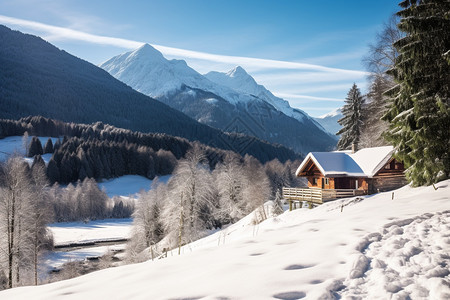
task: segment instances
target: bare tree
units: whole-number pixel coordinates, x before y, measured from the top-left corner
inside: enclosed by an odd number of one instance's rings
[[[50,232],[45,225],[52,221],[53,217],[51,204],[49,200],[48,180],[45,171],[45,164],[41,157],[38,155],[33,163],[31,171],[33,186],[33,198],[30,204],[31,208],[29,217],[31,222],[30,226],[31,240],[30,246],[32,254],[32,259],[34,274],[34,284],[37,285],[38,283],[39,259],[43,251],[51,249],[53,244],[53,240]]]
[[[177,244],[180,252],[181,245],[185,243],[193,241],[200,237],[202,232],[212,224],[212,220],[209,218],[213,205],[211,199],[212,192],[209,167],[206,163],[205,156],[199,148],[195,147],[186,154],[186,158],[180,161],[174,172],[173,176],[168,184],[170,192],[168,200],[164,210],[165,229],[169,232],[178,232],[178,238]]]
[[[22,138],[22,147],[24,152],[22,153],[26,154],[28,153],[29,143],[30,143],[29,138],[29,136],[28,131],[25,131]]]
[[[384,24],[383,30],[377,34],[375,43],[370,45],[368,55],[364,57],[363,62],[370,73],[368,78],[369,82],[369,91],[367,95],[367,103],[364,107],[363,116],[364,114],[362,133],[361,132],[360,147],[373,147],[387,144],[382,135],[388,128],[388,123],[380,119],[386,112],[387,98],[383,94],[395,85],[394,79],[389,75],[386,72],[393,67],[398,55],[397,49],[392,45],[404,35],[397,27],[399,19],[395,15],[390,18],[388,22]]]
[[[25,270],[24,266],[28,266],[30,259],[27,244],[29,241],[30,227],[34,224],[30,224],[30,215],[32,212],[31,200],[33,196],[30,178],[30,171],[28,166],[21,157],[13,156],[6,161],[0,168],[0,240],[0,262],[3,268],[7,270],[7,287],[12,288],[13,286],[20,285],[21,279],[21,270]]]
[[[246,211],[250,212],[257,208],[255,219],[256,223],[258,223],[266,219],[267,219],[268,215],[263,204],[270,199],[271,191],[269,180],[267,175],[263,167],[260,162],[253,157],[246,155],[244,158],[244,183],[243,196],[245,200],[246,207]]]
[[[214,171],[216,185],[219,193],[220,212],[220,218],[224,224],[234,222],[245,216],[247,212],[245,200],[243,192],[245,179],[244,179],[245,175],[241,165],[235,156],[227,154],[223,163],[217,165]]]
[[[150,251],[150,255],[152,259],[160,252],[152,247],[164,237],[164,232],[162,218],[161,216],[163,208],[163,204],[167,197],[167,187],[165,184],[159,183],[156,178],[152,184],[152,189],[147,192],[142,192],[139,197],[135,211],[133,214],[133,230],[131,239],[127,251],[132,261],[143,250],[151,247]]]

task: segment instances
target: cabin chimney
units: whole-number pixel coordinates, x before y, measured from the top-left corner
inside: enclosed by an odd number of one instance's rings
[[[352,154],[356,152],[357,150],[357,145],[354,143],[352,143]]]

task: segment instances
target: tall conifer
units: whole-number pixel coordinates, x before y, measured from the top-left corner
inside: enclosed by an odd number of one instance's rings
[[[342,109],[343,117],[338,121],[342,128],[336,135],[341,135],[340,139],[337,146],[339,150],[344,150],[349,148],[353,144],[358,145],[360,139],[363,115],[362,114],[362,108],[364,101],[364,99],[358,87],[354,83],[349,92],[345,101],[345,104]]]
[[[397,85],[387,92],[391,99],[390,107],[384,118],[391,123],[387,137],[395,146],[397,150],[397,157],[407,165],[406,177],[415,185],[430,184],[449,177],[450,169],[449,154],[450,144],[449,140],[450,136],[449,130],[450,126],[449,110],[450,94],[450,62],[449,58],[450,44],[450,2],[434,0],[407,0],[400,3],[402,10],[396,14],[401,17],[398,27],[407,35],[393,44],[400,53],[394,66],[389,72],[395,78]]]

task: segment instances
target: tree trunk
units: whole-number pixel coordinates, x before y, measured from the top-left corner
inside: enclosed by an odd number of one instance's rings
[[[8,218],[8,226],[7,231],[8,229],[8,288],[12,288],[13,286],[13,260],[14,242],[14,238],[15,216],[15,196],[14,191],[12,191],[11,206],[10,214],[11,212],[10,220],[10,222]]]

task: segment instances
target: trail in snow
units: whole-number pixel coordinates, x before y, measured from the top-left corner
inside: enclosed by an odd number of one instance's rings
[[[375,298],[398,299],[450,299],[450,210],[433,214],[428,213],[417,217],[389,223],[379,232],[368,235],[358,246],[363,251],[354,263],[351,271],[344,283],[345,287],[338,294],[344,298],[359,299]]]

